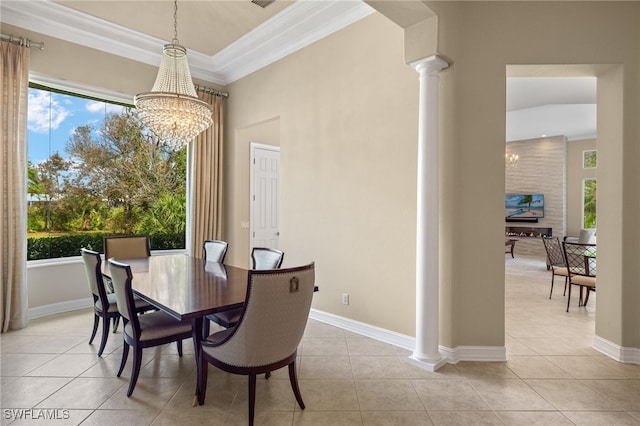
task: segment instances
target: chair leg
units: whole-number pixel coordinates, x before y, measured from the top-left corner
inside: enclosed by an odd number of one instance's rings
[[[554,275],[552,272],[552,279],[550,292],[549,297],[549,299],[551,299],[553,290],[554,282],[555,273]]]
[[[566,312],[569,312],[569,307],[571,295],[571,291],[572,285],[573,284],[569,283],[569,291],[567,301],[567,308]]]
[[[203,320],[203,337],[202,335],[203,340],[206,340],[210,333],[210,320],[209,320],[205,317]]]
[[[583,306],[583,286],[580,286],[579,291],[579,301],[578,305],[579,307]]]
[[[181,358],[183,354],[183,351],[182,340],[177,340],[179,341],[176,341],[178,354]]]
[[[293,392],[300,408],[304,410],[305,409],[305,405],[302,398],[298,384],[295,366],[295,360],[289,366],[289,376]]]
[[[248,406],[249,414],[249,426],[253,426],[254,422],[255,408],[256,382],[256,374],[249,374],[249,402]]]
[[[94,314],[94,322],[93,329],[89,342],[89,344],[92,344],[93,340],[95,337],[98,327],[99,320],[100,316],[95,313]]]
[[[100,358],[102,354],[106,345],[109,333],[110,320],[108,317],[104,317],[103,320],[101,343],[97,354]]]
[[[589,299],[589,297],[591,290],[588,288],[586,288],[586,294],[583,305],[585,308],[587,305],[587,303]]]
[[[565,276],[565,282],[563,296],[566,296],[567,287],[568,283],[568,277]]]
[[[118,316],[114,318],[114,323],[112,332],[115,333],[117,331],[120,319],[120,316]]]
[[[129,344],[125,342],[123,344],[123,352],[120,367],[116,377],[120,377],[123,370],[126,364],[127,359],[129,350]]]
[[[200,371],[200,375],[197,381],[197,387],[199,387],[199,405],[203,405],[205,399],[207,387],[208,373],[208,362],[203,358],[201,351],[199,355]]]
[[[136,347],[134,353],[134,362],[131,375],[130,382],[127,394],[127,397],[131,396],[137,382],[141,366],[142,354],[142,348]]]

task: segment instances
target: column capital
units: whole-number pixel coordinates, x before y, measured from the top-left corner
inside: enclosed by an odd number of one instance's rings
[[[434,55],[429,57],[421,59],[410,64],[417,72],[421,73],[425,70],[427,74],[434,74],[448,67],[449,63],[438,55]]]

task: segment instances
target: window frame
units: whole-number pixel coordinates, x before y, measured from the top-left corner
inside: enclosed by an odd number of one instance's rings
[[[35,88],[45,90],[49,90],[53,89],[54,92],[104,102],[105,101],[124,106],[133,107],[133,96],[99,87],[66,80],[62,80],[52,77],[36,73],[29,73],[29,87],[36,86]],[[190,188],[191,169],[189,147],[187,145],[186,184],[186,213],[185,236],[185,249],[152,250],[151,255],[175,254],[189,254],[189,250],[191,237],[190,233],[191,225],[191,201],[190,197],[191,193]],[[77,263],[81,258],[80,254],[77,256],[63,257],[31,260],[27,260],[27,267],[41,267],[49,265],[60,265],[70,263]]]

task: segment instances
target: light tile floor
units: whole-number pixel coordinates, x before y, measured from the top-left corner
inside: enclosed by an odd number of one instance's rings
[[[307,408],[303,412],[298,408],[290,388],[286,369],[275,372],[270,380],[258,379],[256,425],[485,425],[496,424],[519,425],[623,425],[640,424],[640,366],[620,364],[591,349],[594,332],[596,298],[593,294],[587,308],[577,307],[577,297],[567,314],[562,280],[556,284],[553,299],[548,299],[550,276],[542,261],[520,257],[513,259],[506,257],[506,330],[507,362],[461,362],[455,365],[446,365],[433,374],[406,363],[411,352],[314,321],[309,322],[299,353],[299,383]],[[117,425],[245,425],[247,416],[247,383],[244,377],[228,375],[210,367],[206,405],[191,407],[196,377],[192,346],[185,342],[185,356],[177,357],[175,344],[146,350],[139,381],[132,398],[126,397],[130,359],[122,378],[115,377],[121,354],[121,333],[111,334],[103,358],[96,357],[99,335],[93,345],[87,344],[92,322],[92,311],[82,310],[33,320],[26,329],[1,335],[0,357],[2,424]],[[51,409],[28,411],[32,416],[53,413],[66,419],[13,420],[14,409]]]

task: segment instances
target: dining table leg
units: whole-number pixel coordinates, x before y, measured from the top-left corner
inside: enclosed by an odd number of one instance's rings
[[[201,375],[200,370],[201,366],[200,360],[199,353],[201,346],[202,337],[203,329],[203,317],[192,318],[192,338],[194,345],[194,353],[196,364],[196,386],[194,399],[192,404],[194,407],[201,404],[200,399],[201,401],[201,386],[200,379]]]

